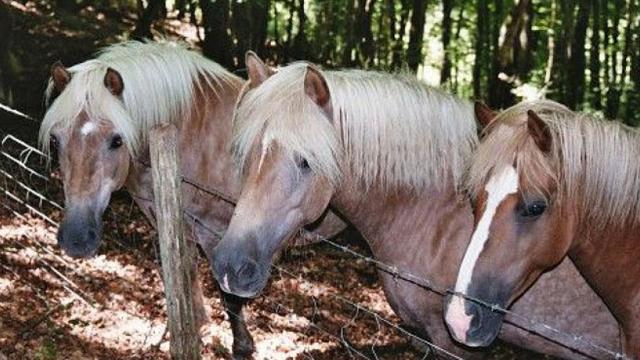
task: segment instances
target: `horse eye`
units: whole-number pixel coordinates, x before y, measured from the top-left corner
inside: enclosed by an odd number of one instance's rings
[[[543,214],[547,207],[546,203],[541,201],[536,201],[526,205],[526,207],[521,212],[521,216],[526,217],[535,217],[539,216]]]
[[[299,157],[296,159],[296,163],[299,169],[304,171],[308,171],[310,168],[308,161],[304,158],[303,157]]]
[[[52,148],[54,149],[58,147],[59,143],[57,137],[55,135],[51,135],[50,138],[50,148]]]
[[[123,142],[121,136],[119,135],[114,135],[111,140],[111,142],[109,148],[112,150],[116,149],[122,146]]]

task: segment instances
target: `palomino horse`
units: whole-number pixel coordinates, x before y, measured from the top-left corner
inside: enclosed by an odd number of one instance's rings
[[[478,138],[472,106],[411,79],[374,72],[352,71],[322,71],[307,63],[295,63],[274,72],[250,52],[247,62],[251,86],[238,102],[234,125],[234,151],[243,173],[243,189],[228,230],[214,252],[213,271],[223,290],[244,297],[257,296],[266,284],[274,258],[288,238],[294,236],[302,226],[312,222],[330,206],[355,225],[367,241],[376,259],[445,287],[453,286],[457,265],[461,259],[473,226],[473,217],[469,200],[455,189]],[[566,263],[535,285],[514,307],[517,312],[568,331],[604,339],[607,345],[615,349],[619,333],[611,314],[570,264]],[[473,356],[472,352],[457,345],[450,337],[443,320],[442,296],[380,270],[385,293],[393,309],[407,325],[417,329],[439,346],[465,357]],[[582,358],[581,354],[510,325],[505,327],[502,336],[505,341],[535,350],[569,358]],[[577,290],[550,298],[550,292],[566,283]],[[587,353],[591,350],[576,342],[567,345]],[[582,313],[589,313],[594,318],[582,319]]]
[[[60,64],[52,66],[52,76],[46,96],[52,100],[40,130],[40,140],[47,148],[50,141],[57,143],[65,193],[65,215],[58,234],[59,244],[69,256],[88,257],[96,253],[101,241],[101,218],[113,191],[125,186],[149,219],[154,224],[152,182],[148,161],[147,134],[152,126],[162,123],[175,123],[179,130],[179,151],[181,172],[184,177],[234,197],[239,194],[239,184],[230,151],[232,113],[244,81],[203,57],[174,44],[127,42],[107,48],[97,58],[66,69]],[[212,249],[218,240],[211,230],[222,233],[231,218],[234,205],[184,184],[183,199],[187,237],[194,245],[196,240],[204,249]],[[253,341],[242,318],[242,301],[233,296],[225,296],[224,300],[234,337],[233,350],[235,356],[241,358],[253,352]],[[192,272],[196,319],[200,326],[207,320],[194,260]]]
[[[624,351],[631,357],[640,358],[640,228],[640,133],[619,123],[598,120],[570,111],[562,105],[549,101],[520,103],[498,115],[487,129],[486,137],[474,156],[467,181],[467,187],[473,195],[476,211],[475,228],[459,272],[455,289],[459,292],[501,306],[507,306],[520,296],[544,271],[558,264],[568,255],[592,287],[602,298],[620,324]],[[449,302],[446,319],[453,335],[462,342],[471,346],[484,346],[490,344],[499,332],[503,316],[471,302],[454,296]]]

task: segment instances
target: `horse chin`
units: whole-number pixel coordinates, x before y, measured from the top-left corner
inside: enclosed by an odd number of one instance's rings
[[[470,347],[485,347],[491,345],[499,335],[504,318],[504,314],[493,311],[489,309],[481,310],[482,313],[479,326],[475,327],[473,326],[467,333],[465,344]]]

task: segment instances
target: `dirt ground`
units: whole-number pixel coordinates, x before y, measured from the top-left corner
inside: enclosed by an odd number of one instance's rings
[[[168,338],[162,338],[166,321],[165,304],[156,256],[155,233],[123,193],[114,200],[106,219],[108,231],[99,255],[90,260],[73,260],[63,255],[55,243],[55,227],[36,217],[25,214],[24,218],[6,212],[0,212],[0,349],[10,359],[168,359]],[[377,281],[375,270],[371,265],[325,245],[314,245],[287,251],[279,265],[298,276],[276,273],[265,294],[248,305],[246,311],[249,328],[256,341],[257,359],[352,359],[356,351],[371,359],[421,359],[425,354],[411,345],[408,336],[350,305],[338,300],[333,296],[338,295],[373,311],[397,325],[398,321],[389,308]],[[214,288],[205,261],[200,262],[200,278],[204,279],[207,307],[212,321],[203,330],[203,358],[208,359],[227,359],[232,340],[226,317]],[[540,357],[499,347],[494,352],[492,359],[536,358]],[[349,243],[354,250],[364,253],[368,250],[357,243]],[[57,221],[61,214],[53,211],[51,217]]]
[[[5,174],[0,180],[0,186],[22,194],[18,200],[5,193],[0,199],[0,358],[45,360],[60,359],[168,359],[168,339],[163,337],[166,319],[165,304],[156,253],[155,233],[125,193],[116,194],[105,217],[105,240],[98,256],[87,260],[73,260],[62,254],[55,241],[56,223],[62,216],[56,206],[27,192]],[[426,353],[411,345],[409,337],[381,320],[336,298],[340,296],[373,311],[395,324],[399,322],[386,303],[373,266],[326,245],[319,244],[287,251],[279,265],[295,275],[276,273],[264,295],[249,304],[246,310],[247,322],[256,342],[256,359],[347,359],[364,357],[374,359],[423,359]],[[42,114],[42,95],[50,64],[58,59],[69,65],[85,60],[102,46],[124,39],[134,26],[134,16],[125,11],[89,8],[76,13],[55,12],[45,3],[2,0],[10,4],[16,26],[14,50],[22,68],[16,83],[14,107],[36,117]],[[205,262],[201,260],[199,271],[205,285],[206,304],[212,321],[203,329],[202,344],[204,359],[228,359],[232,339],[228,324]],[[45,180],[13,165],[8,174],[62,205],[60,185],[57,179]],[[38,125],[0,112],[0,134],[11,133],[34,145]],[[168,19],[163,25],[163,36],[195,39],[196,28]],[[492,351],[491,359],[540,359],[544,357],[497,345]],[[350,238],[340,240],[361,254],[369,251],[362,243]],[[29,164],[48,177],[43,162]],[[43,214],[39,216],[28,211],[22,200]]]

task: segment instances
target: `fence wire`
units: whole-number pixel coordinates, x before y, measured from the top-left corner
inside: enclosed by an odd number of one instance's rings
[[[16,216],[24,218],[19,209],[33,214],[41,218],[52,226],[57,227],[58,223],[49,215],[63,210],[63,206],[51,199],[51,193],[60,192],[61,183],[59,179],[52,178],[38,169],[48,169],[49,157],[35,147],[13,135],[0,133],[0,196],[0,205]],[[456,293],[451,289],[392,265],[384,263],[331,240],[311,233],[303,229],[299,233],[304,238],[325,243],[334,248],[373,265],[379,270],[386,272],[403,281],[407,281],[424,289],[442,295],[453,294],[519,320],[524,324],[511,323],[525,330],[539,335],[574,351],[578,350],[566,344],[566,340],[571,340],[615,359],[631,359],[622,353],[604,347],[583,336],[570,334],[511,311],[464,294]],[[339,295],[331,295],[335,300],[352,306],[355,310],[355,315],[350,324],[346,324],[341,330],[340,336],[333,334],[336,340],[349,351],[350,356],[369,358],[346,342],[344,330],[352,324],[361,312],[373,317],[378,327],[383,324],[392,328],[410,339],[422,344],[435,351],[455,359],[459,357],[408,331],[370,309]],[[215,189],[209,188],[192,180],[183,178],[183,182],[205,193],[235,205],[235,199]],[[192,214],[185,212],[186,217],[218,237],[222,237],[222,232],[208,227]],[[308,285],[311,283],[281,266],[273,266],[281,274],[303,281]],[[30,121],[38,122],[34,118],[0,104],[0,108]],[[117,245],[129,250],[133,248],[120,242],[121,237],[117,236],[114,240]],[[310,322],[310,326],[321,332],[327,331]],[[119,221],[123,220],[113,210],[111,214]],[[284,308],[282,304],[275,303],[278,309]],[[312,295],[311,300],[316,304],[317,298]],[[378,358],[373,349],[373,360]],[[373,340],[372,350],[377,341]]]

